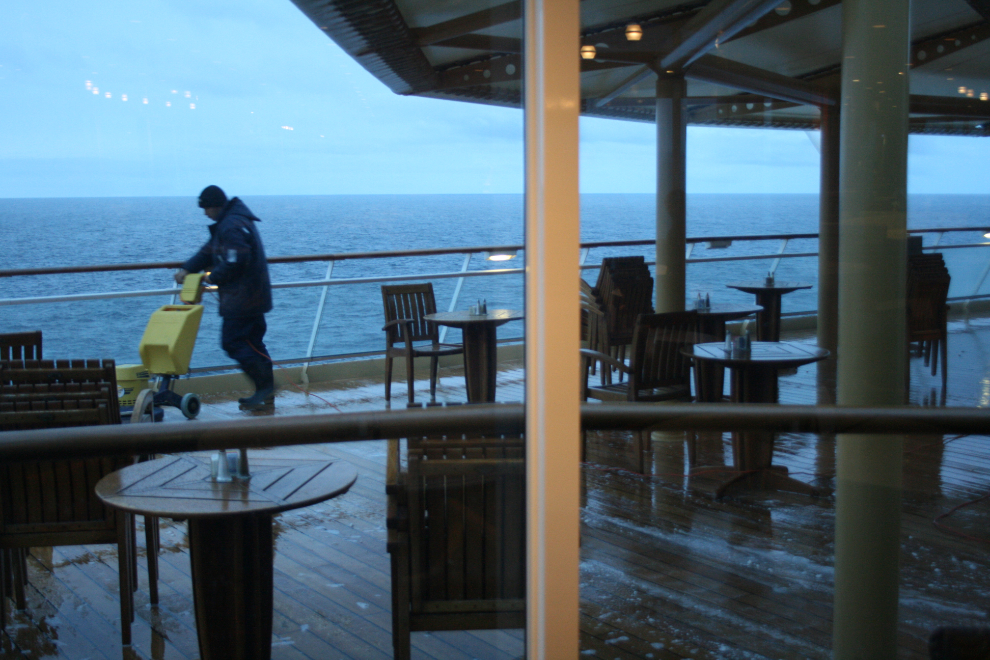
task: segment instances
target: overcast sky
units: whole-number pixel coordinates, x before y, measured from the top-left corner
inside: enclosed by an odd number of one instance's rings
[[[193,195],[212,181],[239,195],[373,193],[516,193],[522,191],[522,113],[516,110],[395,95],[342,52],[288,0],[102,0],[95,2],[5,0],[0,32],[0,197],[44,197]],[[689,129],[688,192],[818,192],[818,151],[806,132],[693,127]],[[655,170],[654,129],[648,124],[584,118],[581,124],[582,191],[589,192],[653,192]],[[910,191],[989,194],[990,141],[973,138],[911,137]]]

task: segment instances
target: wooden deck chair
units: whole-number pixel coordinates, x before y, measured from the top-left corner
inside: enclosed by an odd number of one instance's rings
[[[930,366],[932,376],[936,375],[940,355],[942,363],[942,387],[944,393],[947,382],[947,297],[951,278],[944,267],[923,270],[909,269],[906,306],[907,310],[907,335],[908,345],[916,343],[918,352],[923,356],[925,365]]]
[[[120,424],[121,420],[114,360],[20,360],[0,361],[0,401],[5,403],[31,401],[31,406],[37,408],[39,401],[48,402],[69,401],[79,399],[93,398],[106,404],[110,424]],[[158,557],[160,546],[160,534],[158,517],[145,516],[145,539],[147,552],[150,602],[155,605],[159,602],[158,583]],[[135,590],[137,583],[137,553],[130,553]],[[26,569],[26,554],[22,553],[20,559],[8,558],[10,564],[19,561],[23,573]],[[134,515],[130,515],[130,526],[133,537],[135,527]],[[27,409],[20,403],[17,409],[22,411]],[[142,460],[150,457],[138,457]]]
[[[691,390],[691,359],[681,351],[697,342],[698,314],[693,311],[640,315],[634,327],[631,356],[629,366],[603,352],[581,349],[585,372],[584,400],[591,398],[606,401],[654,402],[677,399],[691,401],[693,397]],[[627,374],[627,381],[596,386],[590,384],[590,367],[595,360]],[[635,452],[641,472],[645,472],[644,441],[650,436],[637,433]]]
[[[0,334],[0,360],[42,360],[42,331],[38,331]]]
[[[34,547],[111,543],[117,544],[120,588],[122,644],[131,644],[131,625],[134,616],[133,593],[136,583],[133,537],[133,516],[122,514],[104,506],[94,492],[95,485],[104,476],[133,462],[131,455],[85,459],[12,462],[0,465],[0,548],[3,552],[5,571],[13,574],[13,580],[0,580],[0,626],[5,625],[5,611],[8,584],[12,581],[18,608],[25,606],[23,590],[26,577],[21,561],[27,548]],[[0,403],[0,430],[46,429],[111,423],[109,411],[104,400],[82,400]]]
[[[384,330],[386,334],[385,377],[385,400],[390,401],[393,360],[397,358],[405,358],[406,366],[409,405],[414,404],[414,358],[421,357],[430,357],[430,383],[431,401],[435,401],[439,357],[463,353],[463,346],[452,344],[440,344],[437,324],[423,320],[424,315],[436,313],[436,306],[432,283],[381,286],[385,318]]]
[[[525,627],[525,481],[522,437],[506,438],[483,438],[409,439],[406,469],[398,468],[398,441],[390,441],[390,481],[388,487],[388,549],[391,561],[392,607],[394,659],[410,659],[410,632],[420,631],[519,628]]]

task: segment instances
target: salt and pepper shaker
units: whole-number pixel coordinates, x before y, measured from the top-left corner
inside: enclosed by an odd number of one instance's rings
[[[733,336],[731,333],[727,333],[725,339],[724,351],[728,354],[732,353],[734,343],[733,340]]]
[[[774,284],[774,276],[772,272],[773,271],[768,271],[765,283],[766,286],[773,286]]]

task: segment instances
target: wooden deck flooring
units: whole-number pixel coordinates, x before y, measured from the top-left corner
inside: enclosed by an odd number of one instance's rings
[[[635,473],[628,434],[590,434],[588,463],[583,466],[585,500],[582,509],[581,590],[581,657],[610,659],[830,658],[834,539],[834,499],[766,492],[714,501],[709,477],[684,478],[690,452],[684,435],[653,434],[649,476]],[[384,441],[298,447],[274,452],[346,459],[357,467],[360,479],[346,496],[277,517],[273,658],[391,658],[389,567],[385,548]],[[140,586],[132,647],[120,647],[115,550],[107,545],[34,550],[29,560],[29,609],[12,615],[0,640],[0,656],[43,658],[197,658],[185,524],[162,521],[161,605],[149,607],[144,556],[139,557]],[[990,482],[990,438],[909,437],[905,445],[905,485],[902,522],[900,658],[927,658],[926,637],[940,625],[988,625],[990,617],[990,511],[986,500],[961,509],[942,523],[979,540],[949,533],[932,523],[939,514],[987,494]],[[948,406],[990,406],[990,322],[975,322],[951,326]],[[413,634],[414,658],[459,659],[509,659],[523,656],[522,630]],[[292,390],[278,393],[276,415],[383,408],[381,381],[343,383],[308,397]],[[834,486],[834,439],[784,433],[777,441],[776,460],[801,480]],[[815,366],[781,379],[782,402],[815,403]],[[727,435],[709,434],[695,440],[699,464],[732,465]],[[938,404],[942,386],[914,359],[912,363],[912,402],[921,405]],[[499,400],[522,400],[523,369],[512,365],[499,375]],[[243,415],[229,396],[205,399],[202,418],[235,418]],[[439,399],[463,400],[463,379],[455,369],[443,375]],[[405,388],[396,382],[393,403],[403,405]],[[428,395],[426,382],[417,384],[417,399]]]

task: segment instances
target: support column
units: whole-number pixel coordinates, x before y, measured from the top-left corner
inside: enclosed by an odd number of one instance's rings
[[[660,73],[657,82],[656,118],[657,130],[657,181],[655,311],[660,313],[684,310],[686,295],[685,285],[686,275],[685,243],[686,235],[686,123],[684,101],[686,94],[686,81],[683,76]]]
[[[830,358],[817,364],[818,395],[817,402],[820,406],[834,404],[836,400],[836,373],[838,337],[838,310],[839,288],[838,276],[839,250],[839,190],[840,138],[839,107],[822,105],[821,109],[820,130],[820,194],[818,267],[817,342],[819,347],[829,350],[833,354]]]
[[[841,127],[838,358],[838,403],[842,405],[900,405],[905,397],[906,172],[908,113],[909,0],[844,0],[843,5],[842,116]],[[833,656],[838,660],[866,658],[894,658],[897,654],[899,547],[903,438],[845,433],[838,438]]]
[[[580,9],[578,0],[532,0],[525,2],[525,55],[526,245],[525,282],[526,348],[526,462],[527,598],[526,657],[532,660],[572,659],[579,656],[580,413],[580,362],[579,251],[578,127],[580,104]]]

